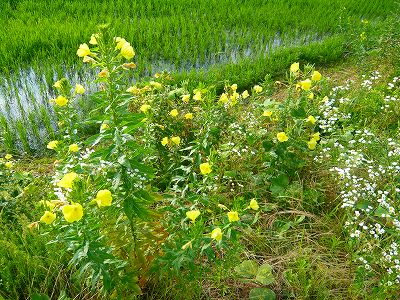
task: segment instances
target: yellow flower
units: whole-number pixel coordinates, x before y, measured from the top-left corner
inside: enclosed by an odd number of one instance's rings
[[[245,99],[249,97],[249,94],[247,90],[245,90],[242,94],[242,98]]]
[[[238,84],[232,84],[231,87],[232,90],[235,91],[236,91],[238,86],[236,85]]]
[[[81,205],[82,204],[76,203],[75,204],[67,205],[64,206],[62,210],[65,220],[70,223],[77,221],[79,221],[83,216],[83,209]]]
[[[317,141],[321,140],[320,139],[320,134],[318,131],[317,133],[315,133],[311,136]]]
[[[102,207],[111,206],[112,199],[112,195],[110,191],[107,189],[103,190],[98,191],[97,195],[95,200],[99,207]]]
[[[58,187],[67,188],[72,188],[73,181],[79,176],[74,172],[71,172],[66,174],[63,177],[57,184]]]
[[[39,227],[39,222],[34,222],[32,223],[28,225],[27,224],[27,228],[31,230],[36,229]]]
[[[175,145],[179,145],[181,141],[180,137],[178,136],[174,136],[170,138],[171,142],[175,144]]]
[[[83,62],[86,63],[92,63],[96,61],[92,58],[88,56],[84,56],[83,58]]]
[[[77,54],[79,57],[83,57],[87,56],[91,54],[91,52],[87,44],[85,43],[80,45],[78,51],[77,49]]]
[[[107,69],[103,69],[98,75],[98,77],[105,78],[103,77],[108,77],[109,73]]]
[[[85,90],[85,88],[80,84],[76,84],[75,89],[75,93],[78,94],[84,94]]]
[[[122,66],[123,68],[128,69],[133,69],[137,67],[138,66],[134,63],[124,63]]]
[[[308,96],[308,99],[312,99],[310,100],[314,99],[314,93],[311,92]]]
[[[210,164],[208,163],[203,163],[201,164],[200,165],[200,170],[201,174],[206,175],[212,172],[212,169]]]
[[[231,211],[227,213],[229,221],[229,222],[233,222],[241,220],[240,219],[238,215],[238,212],[235,211]]]
[[[124,38],[118,37],[117,37],[116,36],[115,41],[117,44],[115,49],[118,50],[122,48],[125,43],[127,43],[127,42]]]
[[[92,34],[90,39],[89,43],[93,45],[97,45],[98,43],[96,38],[98,37],[98,34]]]
[[[52,223],[53,223],[56,218],[56,214],[49,211],[45,211],[43,215],[41,216],[40,221],[47,224],[48,225]]]
[[[308,115],[307,122],[308,122],[314,125],[315,125],[316,121],[315,117],[311,115],[309,117]]]
[[[53,140],[55,141],[51,141],[47,144],[47,148],[53,150],[56,148],[57,148],[57,147],[59,143],[59,141]]]
[[[186,94],[181,96],[183,102],[188,103],[190,99],[190,94]]]
[[[194,100],[201,101],[202,100],[202,96],[200,91],[198,91],[198,93],[197,91],[193,97]]]
[[[135,55],[135,53],[132,46],[131,46],[129,42],[125,42],[121,48],[121,55],[128,60],[132,59]]]
[[[68,103],[68,99],[65,97],[61,95],[59,96],[55,99],[55,103],[59,106],[61,107],[66,105]]]
[[[142,105],[140,108],[140,112],[141,110],[144,114],[145,113],[152,107],[150,105],[146,104]]]
[[[222,239],[222,231],[221,229],[217,227],[218,228],[216,228],[212,231],[210,235],[211,235],[211,238],[215,239],[217,241],[221,241]]]
[[[224,104],[228,102],[229,98],[228,100],[228,97],[226,93],[222,93],[224,94],[221,94],[219,101]]]
[[[10,169],[11,167],[12,169],[13,163],[9,161],[4,164],[6,168]]]
[[[102,131],[106,130],[110,128],[109,124],[105,123],[102,123],[100,129]]]
[[[253,88],[255,92],[255,93],[259,93],[262,92],[263,88],[261,86],[257,85],[256,84]]]
[[[321,80],[322,76],[318,71],[314,71],[311,78],[313,81],[317,81]]]
[[[73,145],[72,143],[69,147],[69,151],[75,153],[73,152],[77,152],[79,151],[79,147],[75,142]]]
[[[279,142],[286,142],[288,139],[288,137],[285,132],[280,132],[277,134],[277,138]]]
[[[299,64],[300,63],[297,62],[293,63],[290,67],[290,71],[293,73],[297,73],[299,70]]]
[[[300,82],[301,88],[306,91],[310,90],[311,86],[311,81],[310,79],[306,79],[306,80]]]
[[[193,114],[191,113],[186,113],[184,116],[185,119],[193,119]]]
[[[7,160],[10,160],[13,156],[10,154],[6,154],[4,158]]]
[[[165,146],[169,143],[169,138],[168,137],[164,137],[161,142],[162,145]]]
[[[154,88],[159,89],[162,87],[162,84],[158,82],[154,81],[150,81],[149,84],[154,87]]]
[[[133,94],[137,94],[136,95],[140,93],[141,90],[136,86],[131,86],[133,87],[129,87],[126,91]]]
[[[186,212],[187,219],[188,218],[194,223],[196,218],[200,215],[200,211],[198,210],[193,210]]]
[[[61,80],[56,81],[53,85],[53,87],[57,88],[58,89],[62,88],[61,87]]]
[[[308,148],[311,150],[315,150],[317,144],[317,140],[313,138],[311,138],[309,142],[306,144],[308,144]]]
[[[240,95],[236,92],[232,93],[231,97],[231,101],[236,103],[238,101],[236,101],[239,96]]]
[[[271,117],[273,113],[272,111],[268,110],[263,112],[263,116],[267,117]]]
[[[252,199],[251,198],[249,207],[254,210],[258,210],[259,208],[258,201],[257,203],[256,199]]]
[[[170,116],[175,117],[178,115],[178,110],[176,109],[174,109],[170,111],[169,114]]]

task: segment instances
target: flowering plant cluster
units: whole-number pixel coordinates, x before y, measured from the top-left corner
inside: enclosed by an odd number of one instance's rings
[[[162,272],[178,271],[188,263],[193,268],[203,265],[196,264],[204,255],[209,259],[232,254],[241,247],[239,240],[241,231],[249,230],[262,214],[266,196],[264,186],[268,186],[273,195],[280,195],[293,179],[302,173],[302,169],[313,156],[320,139],[312,103],[321,90],[322,75],[308,66],[302,73],[297,62],[291,66],[287,84],[289,94],[285,102],[273,102],[268,96],[271,84],[267,82],[239,92],[238,84],[226,84],[222,93],[218,94],[216,88],[200,85],[192,91],[186,81],[179,85],[170,85],[171,77],[168,73],[158,73],[150,80],[137,80],[133,86],[128,79],[134,76],[135,65],[132,61],[136,53],[130,43],[121,37],[110,38],[106,29],[92,36],[88,44],[81,44],[76,54],[97,71],[98,90],[88,93],[83,83],[72,84],[66,79],[61,79],[53,85],[58,93],[53,102],[59,121],[60,138],[48,142],[47,148],[57,153],[56,171],[53,177],[53,191],[38,204],[43,216],[29,227],[54,233],[54,242],[63,244],[73,255],[69,263],[90,286],[115,295],[137,294],[146,283],[149,271],[155,268]],[[79,109],[74,103],[83,99],[94,102],[94,111],[90,113],[84,123],[96,128],[97,133],[83,138],[78,121]],[[130,288],[125,291],[123,282],[131,282]],[[257,162],[264,167],[250,171]]]
[[[328,91],[326,78],[312,67],[295,62],[288,68],[286,80],[273,82],[267,78],[264,82],[245,88],[238,83],[225,82],[222,88],[200,84],[194,87],[187,81],[176,84],[170,74],[163,72],[146,79],[135,78],[134,47],[122,37],[111,37],[103,27],[99,33],[92,35],[89,42],[79,46],[76,54],[95,71],[97,88],[93,89],[81,82],[71,82],[64,78],[53,83],[57,96],[52,101],[58,120],[58,137],[48,141],[47,148],[57,155],[51,179],[52,189],[36,204],[41,216],[28,227],[52,237],[52,241],[70,253],[69,267],[84,285],[109,297],[123,299],[136,296],[158,277],[176,275],[200,274],[216,261],[241,260],[245,245],[243,237],[253,234],[256,226],[273,215],[277,219],[268,227],[279,236],[303,222],[310,212],[298,218],[278,216],[283,211],[298,212],[298,206],[317,215],[324,204],[304,196],[315,194],[315,174],[334,177],[347,219],[344,225],[359,268],[358,277],[373,282],[378,278],[380,291],[393,292],[400,281],[399,253],[398,185],[400,168],[396,160],[400,154],[400,143],[397,139],[379,134],[397,128],[399,88],[398,76],[382,89],[375,86],[382,76],[375,71],[360,84],[362,95],[351,95],[352,81]],[[270,265],[245,260],[256,280],[256,284],[271,285],[274,271]],[[7,154],[0,163],[1,172],[13,173],[14,163],[12,155]],[[81,102],[89,102],[94,109],[84,117],[79,108]],[[297,190],[305,191],[300,205],[292,194]],[[273,295],[271,290],[258,287],[253,293],[260,291]],[[373,123],[378,113],[385,122]],[[280,97],[272,94],[277,89]],[[83,132],[84,126],[91,129]]]
[[[390,295],[398,291],[400,280],[400,258],[398,249],[400,227],[398,194],[400,190],[398,186],[400,171],[398,156],[400,152],[399,140],[392,135],[393,125],[398,118],[398,111],[393,105],[399,90],[396,84],[397,76],[386,87],[378,84],[382,75],[377,71],[373,71],[368,79],[365,74],[359,88],[355,88],[356,83],[350,81],[344,86],[338,86],[333,88],[330,94],[319,106],[320,114],[318,118],[321,125],[321,132],[324,136],[321,152],[315,158],[316,162],[325,166],[330,166],[330,170],[340,187],[339,198],[342,202],[341,207],[347,211],[347,220],[344,225],[352,245],[355,251],[353,257],[359,266],[358,281],[363,290],[366,286],[377,298],[379,294]],[[352,94],[353,90],[361,91],[361,95]],[[397,134],[398,128],[393,132]],[[373,122],[380,119],[379,123]]]

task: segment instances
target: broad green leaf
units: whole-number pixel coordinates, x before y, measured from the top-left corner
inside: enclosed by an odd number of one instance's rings
[[[253,278],[257,275],[258,267],[258,263],[255,261],[251,260],[248,260],[244,261],[239,265],[235,267],[235,271],[237,272],[239,276],[247,278]]]
[[[281,174],[271,179],[271,184],[270,189],[273,194],[279,194],[285,191],[285,190],[289,183],[289,179],[287,175],[285,174]]]
[[[289,179],[287,175],[285,174],[281,174],[271,179],[271,183],[282,187],[287,187],[289,183]]]
[[[379,207],[375,210],[374,215],[378,217],[382,217],[382,215],[388,215],[389,213],[387,209],[386,211],[386,209],[382,207]]]
[[[291,112],[291,115],[295,118],[300,118],[302,119],[306,117],[307,115],[306,111],[305,111],[304,107],[300,106],[302,107],[299,107],[295,109]]]
[[[275,280],[275,279],[272,273],[272,268],[269,264],[265,263],[258,268],[258,271],[256,277],[256,281],[264,285],[268,285],[273,283]]]
[[[255,288],[251,290],[249,296],[249,300],[274,300],[276,299],[276,295],[271,289],[265,288]]]

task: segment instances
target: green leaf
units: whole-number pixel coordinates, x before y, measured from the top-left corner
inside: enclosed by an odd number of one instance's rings
[[[130,168],[131,168],[130,162],[129,161],[125,155],[123,155],[118,158],[118,163],[122,165],[123,166],[124,166],[129,169]]]
[[[253,278],[257,275],[258,267],[258,263],[255,261],[251,260],[248,260],[244,261],[239,265],[235,267],[235,271],[237,272],[239,276],[247,278]]]
[[[289,179],[287,175],[285,174],[281,174],[271,179],[271,183],[277,185],[281,186],[282,187],[287,187],[289,184]]]
[[[273,283],[275,280],[275,279],[272,273],[272,268],[269,264],[265,263],[258,268],[258,271],[256,277],[256,281],[264,285],[268,285]]]
[[[133,222],[134,218],[138,217],[143,219],[149,216],[149,213],[144,204],[149,200],[143,198],[139,198],[134,195],[131,195],[124,199],[123,206],[124,212],[130,221]]]
[[[237,176],[237,172],[233,171],[225,171],[224,173],[224,177],[225,176],[232,178],[235,178]]]
[[[285,191],[286,188],[289,184],[289,179],[287,175],[285,174],[280,174],[280,175],[271,179],[271,184],[270,189],[273,194],[279,194]]]
[[[70,300],[72,299],[68,297],[66,292],[64,291],[66,290],[62,290],[57,300]]]
[[[307,115],[306,111],[305,111],[304,107],[299,107],[295,109],[291,112],[291,115],[295,118],[300,118],[302,119],[306,117]]]
[[[387,209],[386,211],[386,209],[382,207],[379,207],[375,210],[374,215],[378,217],[382,217],[383,214],[388,215],[389,213]]]
[[[267,140],[262,143],[263,147],[267,152],[271,150],[274,145],[274,143],[272,142],[273,141]]]
[[[276,299],[276,295],[271,289],[265,288],[255,288],[250,291],[249,298],[251,300],[274,300]]]
[[[31,296],[31,300],[50,300],[50,299],[47,295],[43,294],[34,294]]]
[[[364,209],[368,208],[369,205],[370,207],[370,202],[368,201],[362,200],[356,204],[356,207],[359,209]]]

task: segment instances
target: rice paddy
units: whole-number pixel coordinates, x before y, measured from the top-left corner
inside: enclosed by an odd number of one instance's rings
[[[39,151],[43,146],[42,140],[53,135],[57,125],[48,102],[52,95],[51,85],[61,77],[91,78],[89,74],[82,73],[82,64],[76,60],[75,51],[81,42],[88,40],[99,24],[110,24],[114,34],[130,39],[138,55],[136,79],[162,71],[172,72],[177,82],[190,77],[193,85],[197,82],[215,83],[221,88],[224,80],[240,82],[244,89],[265,78],[266,74],[276,75],[292,61],[297,60],[321,65],[338,60],[343,54],[351,33],[362,25],[361,20],[370,20],[372,25],[384,19],[395,7],[394,1],[333,1],[326,5],[326,1],[277,1],[267,2],[258,0],[244,1],[194,1],[190,0],[144,1],[84,1],[48,1],[9,0],[0,2],[0,83],[0,101],[3,105],[0,114],[10,123],[1,130],[7,131],[8,138],[3,141],[4,147],[9,150],[16,147],[23,152]]]

